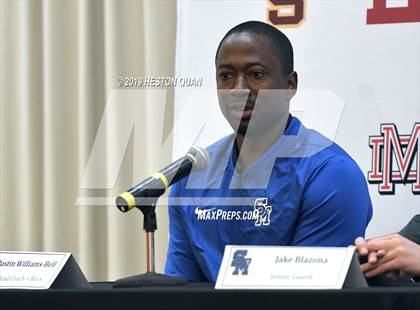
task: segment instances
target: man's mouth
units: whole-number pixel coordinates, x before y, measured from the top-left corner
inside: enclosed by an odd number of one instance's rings
[[[229,105],[228,110],[229,108],[229,113],[234,119],[239,120],[243,120],[250,119],[251,116],[254,108],[254,103],[249,101],[247,101],[245,105],[244,102],[234,102]]]

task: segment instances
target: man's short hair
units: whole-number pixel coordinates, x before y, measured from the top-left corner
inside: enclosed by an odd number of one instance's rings
[[[215,60],[217,60],[220,48],[223,42],[231,35],[237,33],[254,33],[262,35],[266,37],[271,41],[272,45],[273,52],[277,54],[283,67],[285,74],[288,74],[293,71],[294,65],[293,48],[288,38],[281,31],[274,27],[270,25],[263,22],[257,21],[247,21],[236,26],[229,30],[220,42],[216,53]]]

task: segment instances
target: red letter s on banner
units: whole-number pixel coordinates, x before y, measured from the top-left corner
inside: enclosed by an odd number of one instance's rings
[[[277,27],[296,27],[300,25],[304,21],[305,17],[305,0],[268,0],[267,17],[268,22]],[[286,9],[288,12],[285,13]]]

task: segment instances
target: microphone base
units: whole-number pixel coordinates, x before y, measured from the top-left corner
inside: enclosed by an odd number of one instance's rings
[[[113,288],[130,288],[143,287],[164,286],[176,286],[185,285],[189,283],[186,279],[180,277],[172,276],[151,272],[148,272],[143,274],[128,277],[120,279],[114,282]]]

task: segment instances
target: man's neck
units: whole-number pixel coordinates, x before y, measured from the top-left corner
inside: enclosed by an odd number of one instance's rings
[[[253,135],[249,134],[244,136],[244,135],[237,134],[235,138],[235,143],[236,161],[235,166],[238,171],[242,171],[249,167],[252,163],[256,160],[282,135],[289,124],[292,118],[290,114],[287,120],[282,122],[271,130],[262,134],[258,135]]]

